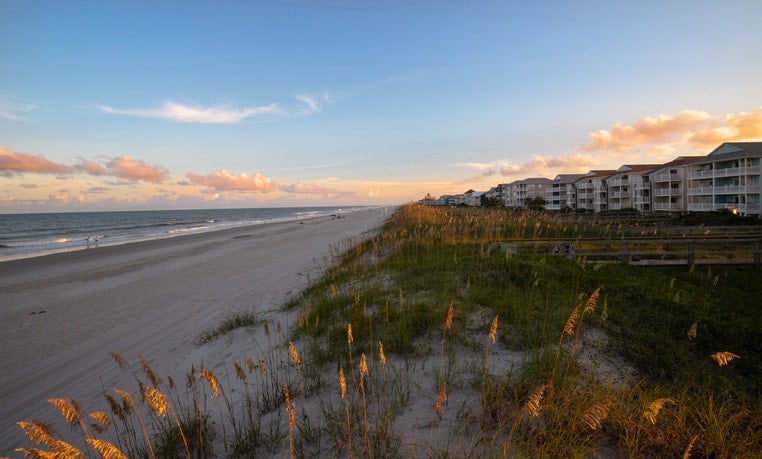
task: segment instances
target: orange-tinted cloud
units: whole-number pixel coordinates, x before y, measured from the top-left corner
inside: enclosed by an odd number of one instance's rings
[[[50,161],[41,155],[34,155],[23,153],[17,153],[0,146],[0,174],[6,176],[25,172],[42,173],[67,174],[74,171],[71,167]]]
[[[655,118],[645,117],[631,124],[617,123],[609,130],[600,130],[589,134],[589,143],[584,147],[585,151],[605,152],[612,159],[622,156],[629,156],[629,159],[646,159],[641,156],[653,159],[661,159],[688,152],[705,153],[724,142],[741,141],[752,141],[762,139],[762,106],[751,113],[744,112],[730,113],[723,116],[717,116],[704,112],[686,110],[675,115],[660,115]]]
[[[109,173],[117,177],[133,180],[142,180],[150,182],[162,182],[169,174],[168,170],[161,166],[157,165],[150,165],[141,160],[131,158],[130,156],[121,156],[111,160],[107,164]]]
[[[674,141],[685,134],[702,128],[713,121],[713,117],[705,112],[686,110],[675,115],[667,115],[661,114],[656,117],[644,117],[632,124],[617,123],[608,130],[600,130],[589,134],[589,143],[583,148],[587,151],[623,151],[649,144]]]
[[[105,168],[99,164],[92,161],[84,161],[74,166],[76,169],[85,172],[90,175],[98,176],[108,174]]]
[[[275,183],[270,179],[259,174],[255,174],[251,176],[244,173],[234,175],[225,170],[220,170],[206,175],[201,175],[193,173],[187,173],[186,176],[191,182],[213,188],[218,191],[251,191],[268,192],[275,190]]]
[[[737,140],[754,140],[762,138],[762,106],[752,113],[741,112],[736,114],[727,114],[720,122],[720,126],[699,130],[693,134],[688,139],[689,143],[698,147],[710,148],[718,145],[722,143]]]

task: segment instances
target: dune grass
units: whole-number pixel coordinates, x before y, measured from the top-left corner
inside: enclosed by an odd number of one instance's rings
[[[75,404],[60,413],[82,434],[79,444],[62,443],[42,420],[20,424],[36,446],[22,452],[33,458],[36,451],[105,451],[109,445],[126,457],[171,457],[336,456],[353,457],[583,457],[591,454],[636,457],[754,457],[762,448],[761,357],[762,313],[756,306],[762,290],[760,268],[652,268],[493,250],[495,241],[555,237],[620,237],[643,229],[623,222],[585,221],[572,218],[467,209],[440,209],[410,205],[400,209],[374,237],[332,252],[321,264],[323,275],[283,307],[297,316],[294,327],[285,331],[251,317],[229,320],[205,334],[209,341],[237,327],[262,327],[266,338],[255,345],[255,358],[227,363],[222,374],[203,367],[186,375],[184,385],[158,377],[140,355],[133,369],[122,356],[114,356],[116,364],[135,375],[137,391],[107,394],[108,410],[89,413]]]

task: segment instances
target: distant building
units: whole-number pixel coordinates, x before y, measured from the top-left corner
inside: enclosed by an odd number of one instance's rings
[[[575,182],[585,176],[585,174],[560,174],[555,177],[547,191],[546,199],[546,209],[553,211],[560,211],[566,208],[574,210],[577,207]]]
[[[608,210],[607,189],[606,179],[617,172],[614,170],[592,170],[574,183],[577,195],[577,210],[585,210],[591,212],[600,212]]]
[[[623,165],[613,174],[606,179],[608,204],[607,210],[612,211],[617,211],[625,209],[635,209],[640,212],[651,212],[649,172],[661,166],[657,164],[655,165]]]
[[[687,191],[687,171],[690,164],[695,161],[704,158],[700,156],[691,156],[687,157],[679,157],[672,161],[662,165],[649,172],[649,180],[651,188],[651,211],[657,213],[679,213],[686,212],[688,208]]]
[[[547,191],[553,181],[547,178],[528,178],[526,179],[518,180],[510,183],[511,199],[507,205],[510,207],[525,207],[528,200],[539,198],[545,199],[547,195]]]
[[[688,210],[697,212],[729,209],[742,215],[751,215],[760,216],[760,206],[762,190],[762,183],[760,179],[760,163],[762,156],[762,142],[732,142],[722,144],[705,157],[694,161],[688,167]]]

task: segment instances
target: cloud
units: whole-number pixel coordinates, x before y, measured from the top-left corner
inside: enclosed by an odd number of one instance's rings
[[[374,189],[370,188],[369,190],[368,188],[368,197],[375,198],[381,197],[380,196],[380,190],[378,189]]]
[[[121,156],[111,160],[107,164],[108,170],[110,174],[120,178],[135,180],[142,180],[150,182],[162,182],[169,174],[168,170],[161,166],[157,165],[150,165],[141,160],[131,158],[130,156]]]
[[[576,173],[586,172],[591,168],[598,165],[600,161],[592,156],[585,154],[576,153],[568,156],[555,156],[533,155],[529,161],[519,164],[509,160],[502,159],[487,163],[479,162],[471,162],[455,164],[458,166],[471,168],[480,171],[479,175],[469,177],[458,182],[457,185],[480,181],[498,174],[504,177],[521,176],[541,176],[551,178],[560,173]]]
[[[276,103],[257,107],[236,108],[227,106],[205,107],[197,105],[187,105],[171,101],[165,101],[163,105],[156,108],[138,109],[119,109],[106,105],[100,105],[96,107],[103,112],[112,114],[143,118],[159,119],[183,123],[226,124],[235,124],[247,118],[262,115],[276,115],[284,113]]]
[[[255,174],[251,176],[244,173],[234,175],[225,170],[220,170],[207,175],[201,175],[193,173],[187,173],[186,176],[191,182],[209,187],[219,191],[251,191],[268,192],[275,190],[275,183],[270,179],[259,174]]]
[[[23,117],[18,114],[23,113],[33,110],[35,106],[17,101],[4,95],[0,94],[0,118],[2,118],[14,121],[28,121]]]
[[[300,102],[300,106],[298,109],[298,113],[303,116],[306,116],[321,112],[323,104],[333,103],[335,101],[327,91],[326,91],[321,94],[315,95],[300,93],[293,96]]]
[[[9,176],[16,174],[28,172],[38,173],[67,174],[74,172],[72,168],[68,166],[50,161],[41,155],[34,155],[23,153],[18,153],[0,146],[0,175]]]
[[[741,112],[734,114],[728,114],[720,121],[721,125],[717,127],[701,129],[696,132],[687,139],[689,143],[698,147],[710,147],[715,146],[721,143],[736,140],[751,140],[762,139],[762,107],[751,113]]]
[[[752,113],[740,112],[717,116],[701,111],[686,110],[673,115],[659,115],[655,117],[644,117],[631,124],[617,123],[608,130],[600,130],[589,134],[589,142],[582,150],[589,152],[605,152],[611,157],[627,154],[631,155],[644,152],[650,157],[660,157],[666,154],[678,152],[685,153],[685,150],[705,150],[715,147],[724,142],[757,140],[762,139],[762,106]]]
[[[349,192],[341,191],[315,183],[297,183],[295,184],[278,186],[280,190],[288,193],[309,194],[322,195],[330,197],[354,195],[354,192]]]
[[[84,172],[90,175],[98,176],[108,174],[105,168],[99,164],[92,161],[81,160],[81,162],[73,167],[77,168],[76,169]]]

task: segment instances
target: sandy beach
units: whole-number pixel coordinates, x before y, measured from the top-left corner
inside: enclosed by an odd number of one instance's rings
[[[0,263],[0,315],[3,325],[0,331],[0,455],[18,456],[14,448],[30,445],[15,422],[22,420],[39,419],[47,422],[61,417],[46,400],[53,397],[74,398],[90,410],[105,409],[102,388],[135,386],[130,373],[119,369],[108,354],[113,351],[134,362],[137,353],[142,353],[158,374],[181,379],[191,364],[229,362],[246,352],[247,344],[223,339],[203,347],[194,343],[201,333],[219,324],[226,316],[244,310],[254,310],[263,318],[288,328],[293,318],[279,307],[306,285],[308,276],[315,279],[333,247],[359,242],[381,225],[388,213],[381,208],[347,214],[339,219],[327,217],[298,222],[276,223],[53,255]]]

